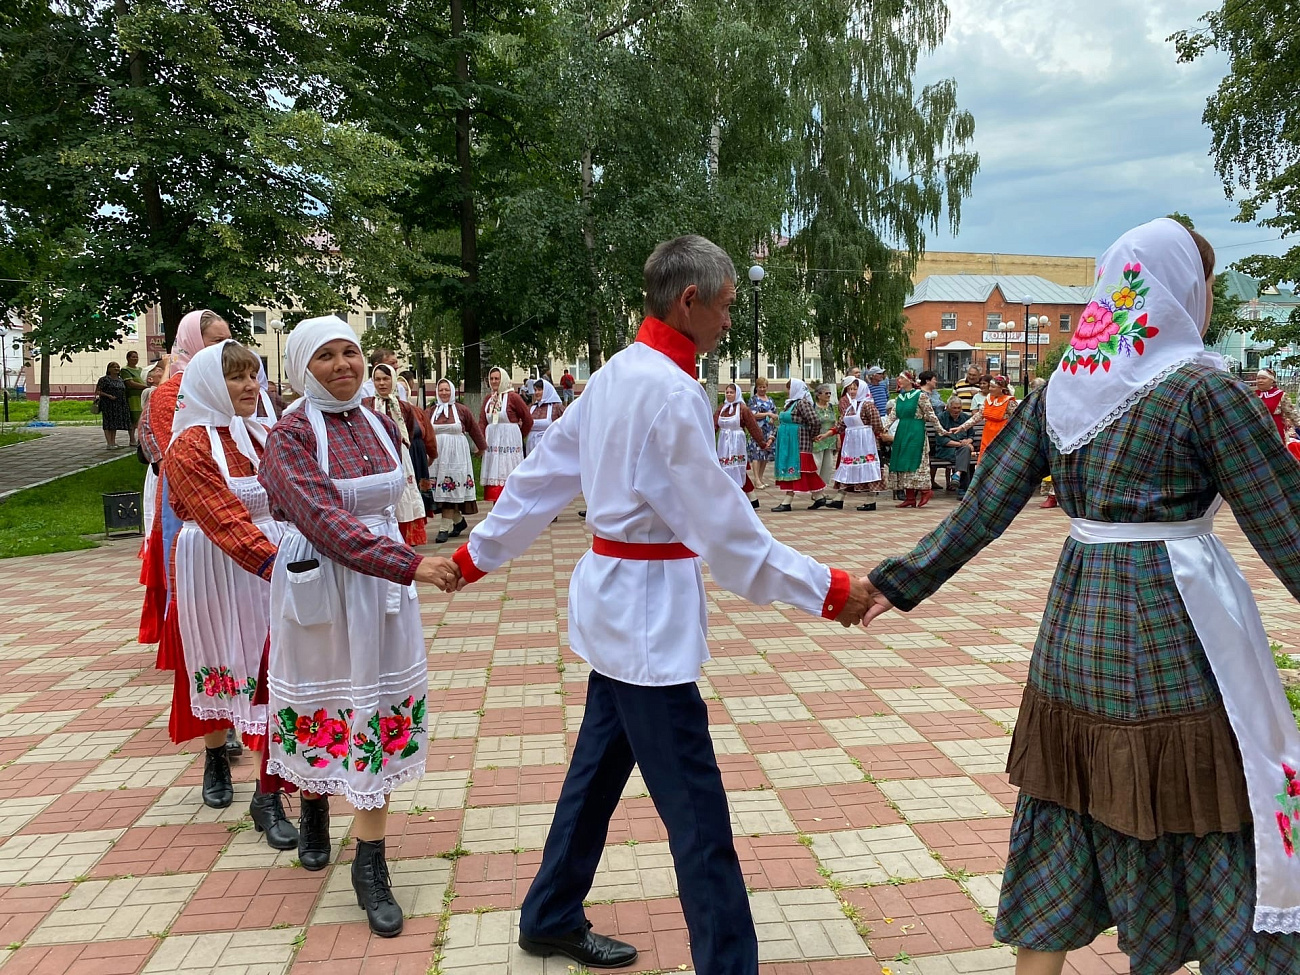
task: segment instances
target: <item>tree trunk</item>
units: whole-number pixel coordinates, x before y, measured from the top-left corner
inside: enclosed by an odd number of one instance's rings
[[[42,348],[40,358],[38,419],[42,422],[49,422],[50,394],[50,379],[51,357],[48,351]]]
[[[718,179],[721,135],[720,123],[716,120],[711,124],[708,143],[707,164],[711,187],[716,193],[716,184]],[[706,391],[712,408],[716,405],[718,398],[719,376],[719,354],[716,349],[705,357],[705,373]],[[715,94],[715,106],[718,101]]]
[[[468,90],[470,75],[468,54],[463,45],[459,45],[455,68],[462,104],[456,113],[456,149],[459,174],[460,204],[461,266],[465,274],[461,310],[462,339],[464,348],[463,363],[463,382],[467,401],[476,410],[482,398],[486,374],[481,364],[484,360],[484,352],[478,344],[481,339],[477,314],[478,293],[477,231],[471,148],[471,113]],[[464,33],[464,0],[450,0],[451,36],[459,42]]]
[[[583,217],[583,235],[588,267],[588,296],[587,309],[588,331],[588,364],[589,376],[599,368],[603,360],[599,310],[597,298],[598,290],[596,269],[594,215],[593,210],[594,181],[592,149],[584,149],[581,162]]]
[[[822,381],[834,385],[836,381],[835,355],[833,341],[828,332],[818,327],[819,353],[822,375]]]

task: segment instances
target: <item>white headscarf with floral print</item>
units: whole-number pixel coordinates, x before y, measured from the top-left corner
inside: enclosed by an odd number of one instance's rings
[[[1205,349],[1202,337],[1206,312],[1206,279],[1197,246],[1185,227],[1170,218],[1160,218],[1128,231],[1107,250],[1098,263],[1097,284],[1056,372],[1046,390],[1046,418],[1050,438],[1061,453],[1071,453],[1087,444],[1180,367],[1197,361],[1222,369],[1223,358]]]

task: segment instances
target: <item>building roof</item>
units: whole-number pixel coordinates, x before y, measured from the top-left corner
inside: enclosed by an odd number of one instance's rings
[[[1300,298],[1289,288],[1282,286],[1261,291],[1259,280],[1230,268],[1218,273],[1226,280],[1226,289],[1229,295],[1243,301],[1257,300],[1260,305],[1271,304],[1293,305],[1300,302]]]
[[[931,275],[915,284],[912,292],[905,302],[905,307],[927,302],[960,303],[984,303],[996,287],[1008,303],[1019,303],[1023,296],[1030,296],[1037,304],[1087,304],[1093,288],[1061,285],[1037,275],[961,275]]]

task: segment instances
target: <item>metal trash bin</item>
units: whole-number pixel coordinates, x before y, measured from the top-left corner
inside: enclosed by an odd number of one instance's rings
[[[143,512],[141,492],[121,492],[102,495],[105,521],[105,536],[112,537],[131,535],[143,535]]]

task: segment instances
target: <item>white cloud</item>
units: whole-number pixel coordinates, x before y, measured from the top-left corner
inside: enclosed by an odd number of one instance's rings
[[[1236,207],[1227,200],[1209,155],[1210,131],[1200,122],[1206,99],[1226,71],[1226,59],[1214,54],[1190,65],[1178,64],[1169,34],[1195,25],[1211,0],[1171,0],[1142,4],[1112,0],[949,0],[952,21],[943,46],[919,66],[919,81],[955,77],[961,105],[974,113],[981,170],[964,210],[960,235],[955,240],[945,233],[930,239],[930,249],[1096,255],[1128,227],[1176,209],[1190,214],[1222,253],[1222,264],[1254,252],[1279,252],[1283,242],[1238,246],[1277,235],[1271,230],[1231,222]]]

